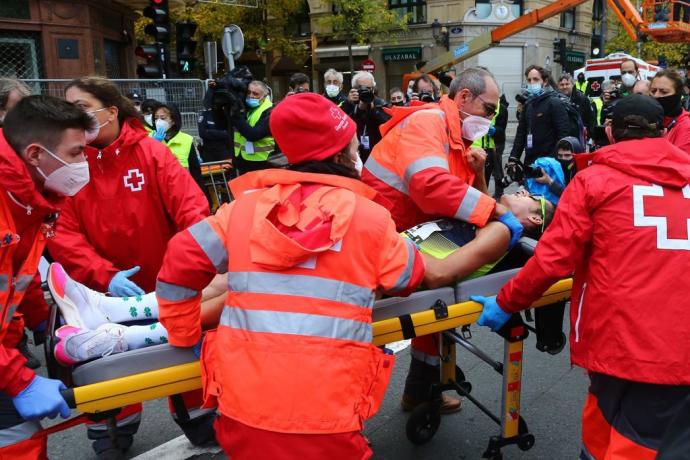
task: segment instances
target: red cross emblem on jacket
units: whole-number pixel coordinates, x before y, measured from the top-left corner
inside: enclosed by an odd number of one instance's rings
[[[136,192],[141,190],[145,182],[145,178],[143,174],[137,169],[131,169],[127,171],[127,175],[123,177],[125,187],[129,188],[132,192]]]
[[[634,226],[639,227],[656,227],[657,235],[657,249],[690,250],[690,185],[686,185],[680,191],[655,185],[648,186],[634,185],[633,190],[634,212]],[[677,218],[680,214],[681,219]]]

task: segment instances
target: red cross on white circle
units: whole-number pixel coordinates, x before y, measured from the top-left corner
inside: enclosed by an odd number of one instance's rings
[[[132,192],[136,192],[141,190],[145,182],[145,178],[143,174],[137,169],[130,169],[127,173],[123,178],[125,187],[129,188]]]
[[[658,249],[685,250],[690,250],[690,184],[682,188],[682,198],[677,191],[667,190],[658,185],[644,186],[636,184],[633,188],[634,226],[639,227],[656,227]],[[681,210],[687,211],[682,216],[685,221],[680,224],[686,229],[685,238],[669,238],[669,220],[673,217],[677,217]],[[664,209],[668,209],[668,213],[674,215],[650,215],[654,211],[645,212],[645,197],[653,197],[664,198]],[[674,225],[675,228],[681,225]],[[675,224],[680,222],[670,222]]]

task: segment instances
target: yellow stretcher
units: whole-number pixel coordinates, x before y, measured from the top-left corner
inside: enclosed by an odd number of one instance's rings
[[[530,449],[535,440],[520,415],[521,380],[523,342],[532,328],[523,323],[520,315],[515,315],[500,334],[505,338],[503,363],[493,360],[469,342],[464,334],[478,318],[483,307],[479,304],[468,300],[471,294],[493,295],[520,270],[511,269],[460,283],[456,286],[417,292],[406,298],[391,298],[377,301],[373,314],[373,344],[380,346],[412,337],[433,334],[440,334],[441,372],[441,384],[436,388],[432,402],[421,404],[411,414],[406,427],[407,438],[414,443],[420,444],[429,441],[434,435],[440,423],[440,396],[443,391],[454,390],[475,404],[501,427],[501,435],[491,437],[485,458],[501,459],[500,447],[513,443],[523,450]],[[78,366],[69,373],[55,364],[52,354],[53,340],[48,339],[46,345],[50,376],[61,378],[74,387],[62,392],[70,407],[103,419],[109,418],[114,428],[113,414],[126,405],[180,394],[201,387],[200,364],[191,350],[159,345],[109,356]],[[494,415],[470,394],[471,386],[456,363],[456,344],[462,346],[489,364],[503,376],[501,409],[499,415]],[[553,285],[532,307],[541,307],[569,300],[572,279],[565,279]],[[48,330],[53,330],[57,314],[54,307]],[[67,420],[66,427],[74,425]],[[60,429],[55,427],[50,432]]]

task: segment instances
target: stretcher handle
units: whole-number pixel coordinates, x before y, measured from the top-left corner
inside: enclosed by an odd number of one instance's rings
[[[74,389],[69,388],[64,390],[60,390],[61,395],[63,398],[67,403],[68,407],[72,408],[73,409],[77,408],[77,406],[74,393]]]

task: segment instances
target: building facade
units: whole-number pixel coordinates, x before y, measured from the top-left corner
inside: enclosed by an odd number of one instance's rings
[[[0,75],[26,79],[48,78],[53,79],[69,79],[85,75],[102,75],[112,78],[134,78],[137,69],[134,52],[133,28],[137,15],[131,8],[112,0],[0,0]]]

